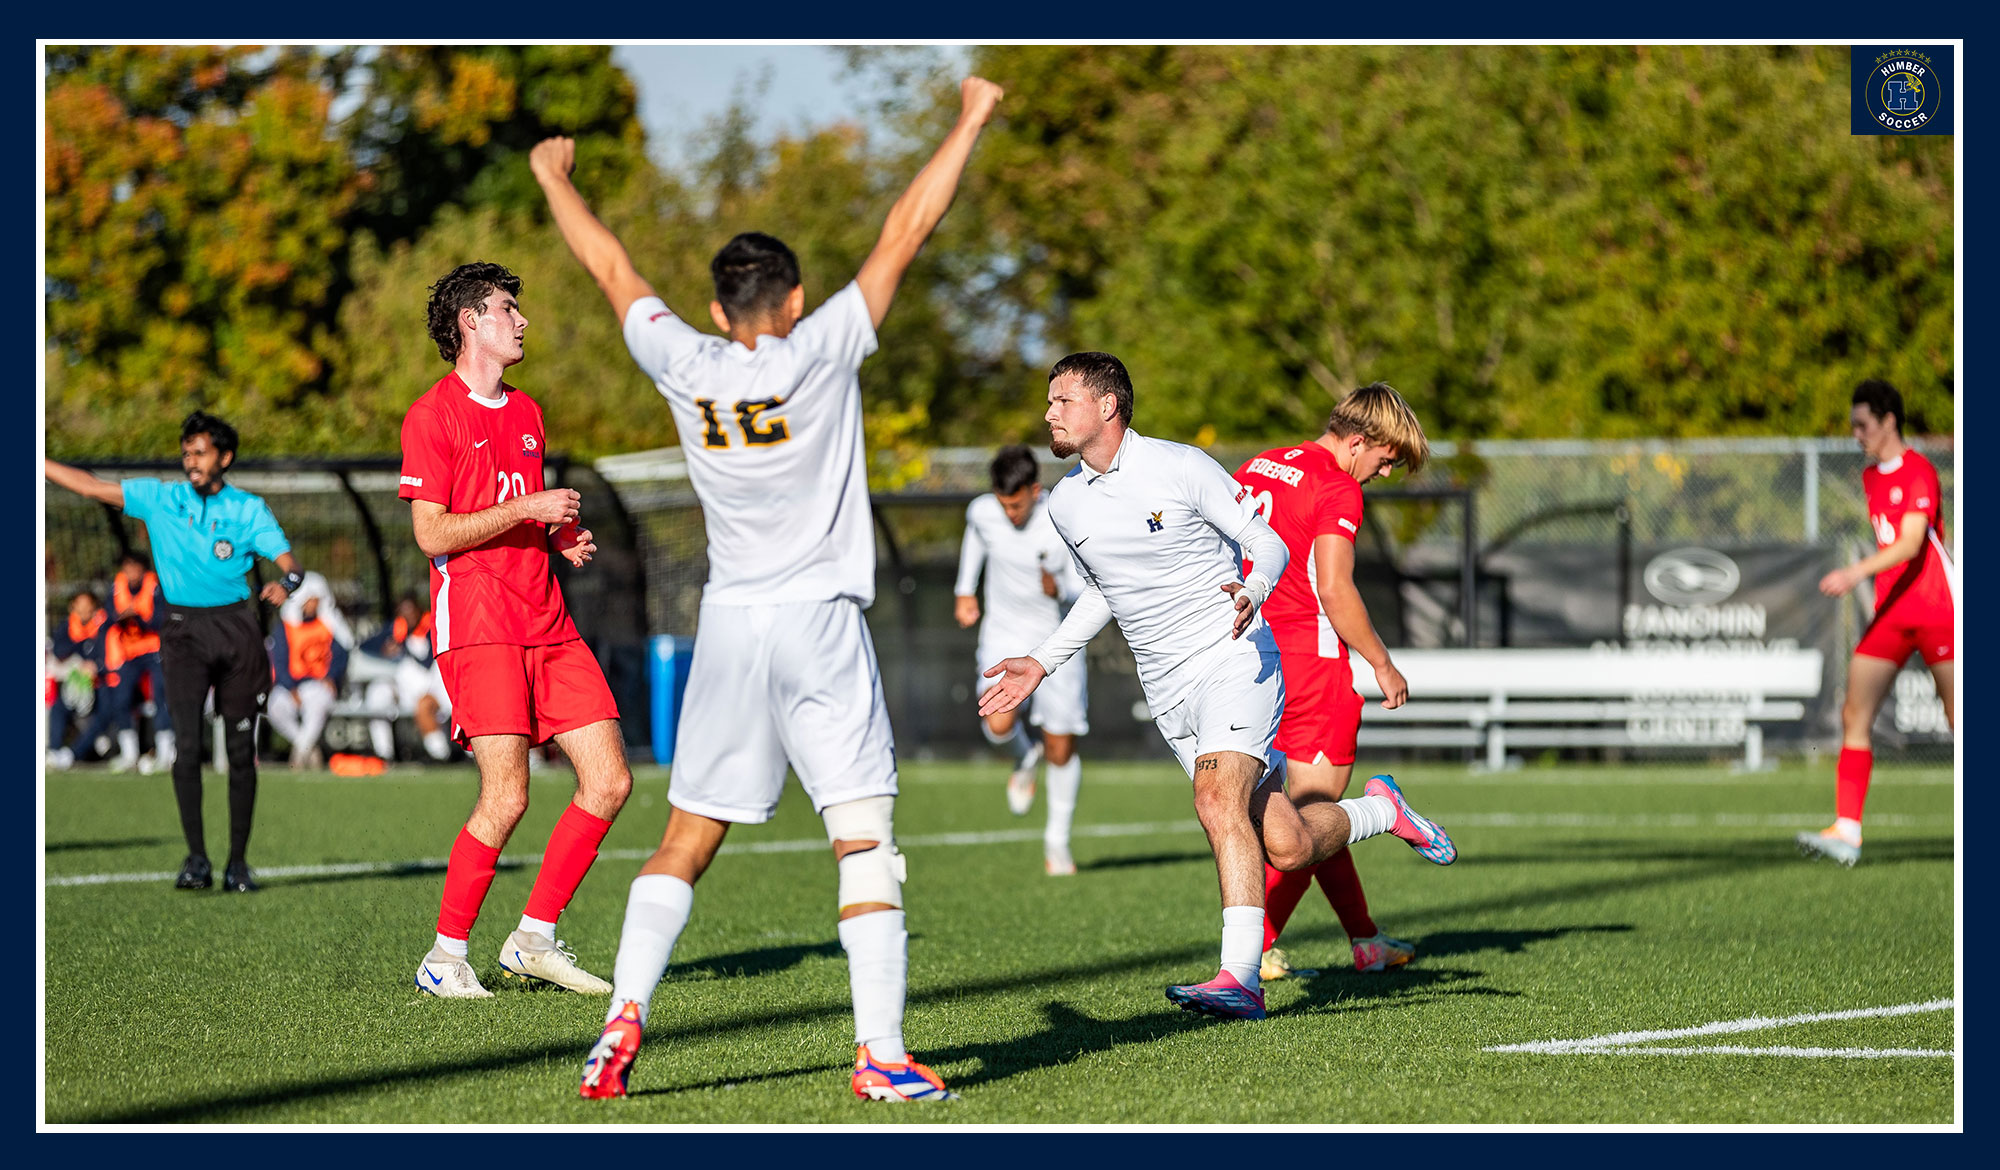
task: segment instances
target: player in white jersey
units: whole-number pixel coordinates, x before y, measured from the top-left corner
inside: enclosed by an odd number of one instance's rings
[[[1011,445],[998,451],[990,467],[993,490],[968,504],[956,589],[955,617],[962,628],[979,624],[977,662],[981,666],[1030,651],[1060,625],[1063,604],[1074,600],[1082,588],[1072,558],[1048,519],[1034,454],[1024,445]],[[1080,784],[1080,762],[1075,755],[1076,739],[1088,732],[1085,660],[1079,653],[1036,690],[1026,721],[1011,711],[985,716],[980,723],[988,742],[1011,749],[1016,763],[1007,785],[1008,807],[1017,815],[1026,815],[1034,799],[1036,764],[1046,757],[1048,776],[1047,824],[1044,831],[1045,869],[1052,876],[1074,875],[1076,868],[1070,848],[1070,835]],[[986,605],[983,615],[977,594],[983,567]],[[981,674],[978,687],[982,695],[994,682]],[[1039,741],[1027,732],[1029,722],[1042,731]]]
[[[1259,977],[1264,925],[1264,857],[1281,870],[1303,869],[1366,837],[1390,831],[1439,864],[1449,864],[1456,852],[1444,832],[1410,810],[1393,783],[1372,780],[1364,797],[1295,808],[1282,789],[1283,755],[1272,748],[1285,697],[1277,646],[1258,612],[1288,561],[1287,548],[1227,471],[1197,448],[1145,437],[1130,429],[1134,391],[1124,364],[1108,353],[1078,353],[1060,360],[1051,371],[1048,412],[1053,453],[1082,458],[1049,495],[1048,512],[1088,584],[1059,628],[1028,656],[1005,659],[987,672],[1001,680],[981,697],[981,715],[1013,709],[1114,616],[1130,645],[1153,719],[1193,782],[1194,805],[1216,856],[1223,908],[1221,970],[1210,982],[1166,989],[1169,1000],[1190,1011],[1231,1018],[1264,1018],[1264,998]]]
[[[563,137],[536,145],[529,161],[568,246],[611,301],[631,353],[669,403],[707,526],[709,567],[669,794],[672,811],[661,843],[632,884],[615,967],[611,1012],[583,1071],[583,1097],[624,1096],[650,1001],[690,912],[693,890],[733,823],[761,823],[773,815],[789,762],[825,822],[839,870],[839,934],[849,960],[858,1050],[851,1086],[858,1096],[891,1101],[947,1099],[942,1080],[904,1051],[902,1032],[907,976],[903,857],[894,848],[892,817],[898,774],[875,653],[861,612],[874,598],[874,543],[866,481],[858,366],[876,347],[876,334],[905,271],[949,207],[969,154],[1001,95],[1001,88],[975,76],[962,82],[963,111],[953,130],[890,211],[878,242],[854,280],[807,317],[797,259],[781,242],[760,233],[739,234],[714,257],[710,317],[726,337],[701,334],[668,309],[570,183],[575,144]]]

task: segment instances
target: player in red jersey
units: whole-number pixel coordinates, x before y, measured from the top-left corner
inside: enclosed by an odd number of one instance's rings
[[[1862,472],[1870,523],[1878,545],[1876,553],[1827,574],[1819,583],[1822,594],[1840,598],[1873,574],[1876,612],[1850,660],[1842,713],[1842,746],[1836,770],[1836,823],[1819,833],[1801,832],[1797,838],[1802,854],[1828,857],[1850,867],[1859,861],[1863,810],[1872,770],[1871,726],[1904,661],[1914,652],[1922,655],[1932,675],[1947,719],[1955,727],[1955,635],[1957,570],[1945,544],[1940,483],[1935,466],[1902,440],[1904,409],[1900,393],[1886,382],[1871,379],[1860,384],[1852,395],[1851,431],[1866,455],[1876,463]]]
[[[414,982],[426,992],[445,997],[489,997],[467,960],[469,935],[496,870],[497,857],[528,807],[529,750],[554,738],[577,767],[577,792],[553,830],[524,915],[501,949],[500,966],[509,973],[592,994],[609,994],[611,984],[581,969],[555,936],[555,923],[596,857],[598,847],[631,789],[617,710],[599,665],[576,631],[553,573],[550,549],[581,567],[596,550],[590,533],[577,525],[580,496],[570,489],[545,490],[543,466],[547,447],[540,406],[501,379],[504,369],[521,361],[527,320],[518,308],[519,279],[499,264],[476,263],[459,266],[433,286],[428,308],[430,334],[453,369],[413,404],[403,422],[401,496],[411,501],[415,540],[431,561],[435,653],[452,709],[452,736],[473,754],[480,776],[479,799],[450,852],[434,946],[421,963]]]
[[[1393,388],[1379,381],[1348,394],[1332,411],[1325,434],[1310,443],[1268,450],[1245,463],[1235,477],[1251,492],[1261,514],[1285,541],[1291,558],[1262,611],[1276,638],[1287,692],[1275,746],[1286,755],[1287,791],[1296,806],[1342,799],[1355,759],[1362,700],[1354,689],[1347,651],[1350,644],[1372,666],[1389,710],[1403,705],[1408,687],[1372,625],[1353,579],[1354,543],[1364,514],[1361,484],[1389,473],[1399,462],[1415,472],[1428,460],[1429,444],[1413,411]],[[1265,928],[1261,978],[1280,979],[1293,971],[1276,942],[1306,889],[1316,878],[1350,938],[1356,970],[1375,971],[1407,962],[1415,954],[1413,945],[1384,935],[1373,922],[1350,850],[1343,850],[1316,865],[1286,873],[1266,863]]]

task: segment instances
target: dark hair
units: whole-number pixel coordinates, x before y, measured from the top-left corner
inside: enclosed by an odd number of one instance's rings
[[[1902,434],[1904,415],[1904,406],[1901,394],[1893,385],[1878,379],[1869,379],[1860,383],[1853,392],[1851,403],[1857,405],[1867,405],[1878,419],[1894,414],[1898,436]]]
[[[143,569],[150,569],[150,564],[145,556],[135,550],[127,550],[121,557],[119,563],[121,567],[128,563],[139,565]]]
[[[734,237],[716,255],[710,264],[716,299],[731,323],[741,323],[764,317],[778,311],[791,291],[802,283],[799,265],[793,250],[774,237],[758,232],[744,232]]]
[[[997,452],[990,465],[991,484],[997,495],[1011,495],[1039,481],[1038,465],[1032,450],[1024,445],[1016,444],[1003,447]]]
[[[184,418],[181,430],[181,444],[185,444],[198,435],[206,434],[218,452],[233,455],[238,448],[238,436],[236,430],[222,419],[197,409]]]
[[[521,287],[520,278],[503,266],[489,262],[474,262],[458,266],[433,285],[427,307],[428,332],[444,361],[455,363],[460,353],[461,337],[458,325],[458,313],[467,308],[479,309],[496,288],[518,297]]]
[[[86,588],[75,591],[69,598],[69,604],[80,598],[89,598],[97,608],[102,609],[103,603],[93,590]]]
[[[1116,396],[1118,416],[1122,422],[1129,425],[1133,415],[1134,389],[1126,368],[1118,358],[1108,353],[1090,351],[1070,354],[1059,361],[1049,372],[1050,383],[1067,374],[1076,374],[1083,387],[1099,395],[1109,394]]]

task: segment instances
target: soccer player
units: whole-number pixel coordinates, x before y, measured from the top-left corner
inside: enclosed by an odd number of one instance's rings
[[[450,851],[434,942],[414,976],[418,988],[443,998],[489,997],[468,959],[470,934],[495,874],[498,857],[529,805],[529,749],[555,739],[576,766],[577,790],[554,826],[520,922],[500,947],[500,967],[509,974],[588,994],[606,994],[611,985],[581,968],[555,933],[556,922],[596,858],[598,847],[631,790],[617,710],[598,662],[576,632],[552,567],[551,548],[577,567],[588,563],[597,546],[578,522],[579,493],[545,487],[543,462],[547,447],[540,405],[501,379],[505,370],[523,360],[526,320],[519,307],[520,279],[497,263],[461,264],[433,285],[428,305],[429,334],[452,369],[412,405],[402,425],[401,497],[410,500],[415,541],[429,558],[437,665],[452,702],[452,737],[472,754],[479,771],[479,798]]]
[[[1195,807],[1216,857],[1223,909],[1221,970],[1207,983],[1167,988],[1167,998],[1187,1010],[1223,1017],[1260,1019],[1265,1013],[1259,968],[1264,934],[1263,856],[1285,871],[1311,866],[1366,837],[1392,831],[1437,864],[1450,864],[1456,852],[1444,832],[1411,811],[1391,779],[1376,777],[1361,798],[1294,806],[1283,792],[1283,755],[1273,751],[1285,695],[1278,646],[1259,612],[1289,562],[1284,540],[1259,516],[1246,488],[1197,448],[1148,438],[1131,429],[1134,389],[1123,363],[1108,353],[1067,355],[1051,369],[1047,420],[1054,455],[1082,457],[1050,494],[1048,513],[1088,584],[1059,628],[1028,656],[1005,659],[986,672],[1001,679],[981,697],[981,716],[1015,708],[1114,616],[1131,646],[1152,718],[1192,780]]]
[[[1048,519],[1034,455],[1025,445],[1002,447],[991,463],[992,490],[968,504],[956,587],[955,616],[961,628],[979,624],[977,660],[980,666],[1028,651],[1056,629],[1062,618],[1061,603],[1073,601],[1080,590],[1072,559]],[[1088,732],[1085,660],[1080,653],[1037,690],[1026,721],[1010,711],[982,718],[981,729],[990,743],[1011,749],[1016,762],[1006,789],[1011,812],[1025,816],[1035,795],[1035,768],[1046,752],[1048,776],[1048,817],[1044,833],[1045,870],[1054,877],[1076,873],[1069,842],[1080,782],[1080,761],[1075,756],[1076,739]],[[984,568],[986,612],[975,594]],[[1039,741],[1026,731],[1029,722],[1042,731]],[[981,694],[994,682],[980,674]]]
[[[1372,666],[1389,710],[1403,705],[1408,686],[1373,626],[1353,579],[1356,540],[1363,514],[1362,484],[1388,474],[1399,463],[1416,472],[1428,458],[1429,444],[1413,411],[1392,387],[1378,381],[1349,394],[1334,407],[1323,435],[1309,443],[1272,449],[1247,460],[1235,475],[1259,513],[1284,538],[1290,558],[1261,612],[1274,633],[1285,681],[1285,704],[1274,746],[1286,757],[1286,793],[1297,807],[1343,798],[1355,760],[1362,701],[1353,687],[1347,647],[1352,646]],[[1412,944],[1385,936],[1372,921],[1351,852],[1343,849],[1316,866],[1288,872],[1265,865],[1265,930],[1260,974],[1265,981],[1285,977],[1292,969],[1276,942],[1306,889],[1317,879],[1350,939],[1356,971],[1378,971],[1407,962],[1415,953]]]
[[[710,564],[668,794],[672,809],[661,843],[632,884],[616,961],[611,1013],[582,1070],[583,1097],[624,1096],[651,1000],[690,912],[693,890],[733,823],[764,823],[777,807],[788,761],[825,823],[839,871],[838,934],[848,957],[858,1051],[850,1086],[858,1096],[893,1101],[948,1098],[941,1078],[908,1055],[902,1037],[907,975],[903,857],[895,850],[892,817],[897,778],[891,729],[864,609],[874,598],[875,564],[858,376],[907,267],[948,209],[975,141],[1001,96],[1001,88],[974,76],[964,80],[958,122],[895,205],[859,274],[807,317],[798,260],[781,241],[757,232],[737,235],[713,258],[710,318],[726,337],[702,334],[670,310],[635,269],[621,242],[595,218],[570,181],[575,144],[568,138],[547,139],[531,151],[530,165],[570,250],[606,294],[634,358],[669,403],[705,520]]]
[[[1935,467],[1901,437],[1904,409],[1901,393],[1885,381],[1863,381],[1852,394],[1851,431],[1865,454],[1876,463],[1862,472],[1870,523],[1878,545],[1875,553],[1823,576],[1818,588],[1827,596],[1840,598],[1873,574],[1875,614],[1850,660],[1842,713],[1842,746],[1836,769],[1836,822],[1819,833],[1800,832],[1796,842],[1804,855],[1826,857],[1850,867],[1859,861],[1862,841],[1861,822],[1873,765],[1871,726],[1899,670],[1912,653],[1920,654],[1930,670],[1948,722],[1955,728],[1955,613],[1958,581],[1956,569],[1945,544],[1940,483]]]
[[[278,606],[303,583],[303,572],[265,501],[224,482],[238,448],[238,432],[221,418],[196,410],[182,422],[181,452],[185,483],[136,478],[117,484],[47,459],[44,476],[58,485],[124,511],[147,526],[165,600],[161,651],[171,723],[187,729],[199,729],[211,689],[216,716],[223,721],[229,781],[230,847],[222,888],[235,893],[257,890],[246,860],[257,787],[255,731],[272,679],[261,628],[245,578],[259,554],[276,563],[284,578],[265,585],[258,596]],[[206,889],[212,885],[212,867],[206,851],[202,807],[201,750],[176,754],[171,773],[188,854],[174,884],[180,889]]]

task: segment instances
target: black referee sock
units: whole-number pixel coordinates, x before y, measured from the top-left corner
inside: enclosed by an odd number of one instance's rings
[[[188,851],[192,855],[206,858],[203,814],[200,741],[197,736],[188,749],[177,755],[172,771],[173,787]]]
[[[247,729],[240,731],[232,729],[224,733],[229,767],[230,848],[228,857],[232,863],[245,860],[248,840],[250,836],[257,784],[254,731]]]

